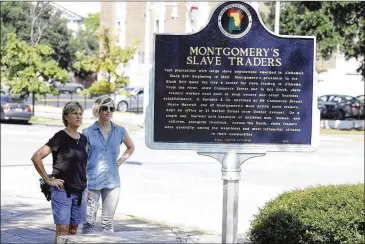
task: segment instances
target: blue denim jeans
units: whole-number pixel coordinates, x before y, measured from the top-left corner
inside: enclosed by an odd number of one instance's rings
[[[86,223],[86,217],[87,195],[87,188],[82,193],[82,198],[81,205],[77,207],[78,199],[78,194],[72,193],[70,197],[67,196],[65,189],[58,189],[54,187],[51,187],[51,203],[54,221],[56,225],[82,224]]]

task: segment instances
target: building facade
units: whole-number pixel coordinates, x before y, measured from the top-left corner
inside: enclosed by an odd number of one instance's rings
[[[67,21],[67,25],[68,29],[70,29],[76,33],[83,24],[83,17],[60,5],[53,2],[48,3],[56,10],[61,12],[61,17],[65,19]]]
[[[131,79],[131,85],[140,86],[144,86],[149,79],[149,71],[152,65],[153,41],[153,33],[191,33],[193,29],[198,30],[200,26],[205,26],[210,17],[211,13],[220,2],[215,2],[101,2],[101,25],[105,28],[112,28],[118,36],[119,45],[123,47],[133,45],[138,41],[137,50],[134,58],[124,70]],[[342,53],[335,53],[331,59],[326,61],[317,60],[317,66],[324,66],[326,71],[319,74],[319,94],[334,93],[346,93],[346,95],[360,95],[364,90],[364,82],[362,77],[356,72],[356,68],[359,67],[359,62],[354,59],[346,61]],[[260,12],[269,11],[263,2],[248,2],[256,9],[260,9]],[[192,8],[199,8],[200,21],[193,18],[196,23],[191,23],[192,12]]]
[[[319,73],[318,78],[318,96],[331,94],[355,96],[364,95],[364,78],[356,71],[360,66],[360,62],[354,58],[347,60],[342,52],[335,52],[329,60],[324,61],[320,60],[317,61],[318,67],[322,67],[323,71]]]
[[[118,44],[123,47],[137,44],[137,50],[134,58],[124,70],[130,78],[132,85],[143,86],[147,79],[152,64],[153,42],[153,33],[188,33],[197,28],[197,19],[193,24],[191,20],[191,7],[201,8],[199,14],[204,16],[204,20],[200,19],[200,25],[208,20],[210,13],[219,2],[198,2],[200,3],[191,2],[190,5],[185,2],[101,2],[101,27],[108,28],[113,30],[114,34],[118,36]]]

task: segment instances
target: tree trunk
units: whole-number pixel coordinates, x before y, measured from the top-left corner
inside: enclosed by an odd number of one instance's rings
[[[33,46],[37,44],[40,40],[42,36],[42,35],[48,24],[48,22],[42,27],[44,28],[41,27],[42,23],[40,22],[39,21],[38,28],[38,34],[36,38],[35,34],[36,35],[34,28],[36,28],[36,22],[40,20],[39,19],[41,15],[44,11],[48,5],[50,3],[41,4],[43,3],[40,4],[40,2],[37,2],[31,9],[30,11],[31,15],[31,32],[30,36],[31,40],[31,45]],[[38,13],[37,14],[38,6],[40,5],[40,8]]]

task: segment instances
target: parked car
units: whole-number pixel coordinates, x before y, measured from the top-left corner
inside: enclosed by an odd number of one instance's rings
[[[68,81],[64,84],[58,81],[55,81],[54,84],[56,88],[57,88],[60,93],[78,93],[84,90],[84,86],[81,84],[77,83],[73,83],[69,81]]]
[[[1,122],[3,120],[5,120],[5,114],[4,110],[2,106],[0,106],[0,118]]]
[[[1,95],[1,120],[19,120],[27,122],[29,121],[32,115],[32,111],[30,106],[24,102],[24,99],[17,97],[9,95]]]
[[[139,111],[143,111],[143,103],[144,91],[143,87],[126,87],[122,89],[121,88],[121,92],[116,94],[115,97],[116,110],[123,112],[130,111],[134,111],[138,112]]]
[[[359,101],[360,105],[360,110],[359,114],[360,113],[359,115],[360,119],[364,119],[365,117],[365,103],[364,101],[365,97],[364,95],[361,95],[356,97]]]
[[[343,120],[349,118],[359,118],[360,114],[360,102],[356,97],[344,95],[324,95],[320,97],[319,96],[319,100],[323,101],[324,106],[326,107],[328,117],[330,114],[334,119]]]
[[[318,99],[317,106],[320,111],[320,118],[323,119],[336,119],[338,115],[338,108],[337,103],[331,102],[325,102],[321,97],[319,98]]]

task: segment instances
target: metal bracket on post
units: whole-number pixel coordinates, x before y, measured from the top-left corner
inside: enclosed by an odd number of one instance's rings
[[[223,194],[223,204],[222,227],[222,243],[237,243],[238,212],[239,190],[239,184],[241,168],[241,165],[250,158],[263,156],[267,153],[263,152],[253,153],[239,153],[234,150],[226,152],[197,152],[199,155],[208,156],[213,158],[219,161],[222,165]]]

